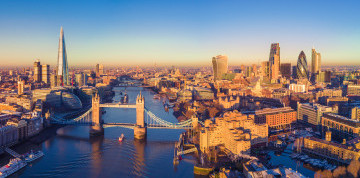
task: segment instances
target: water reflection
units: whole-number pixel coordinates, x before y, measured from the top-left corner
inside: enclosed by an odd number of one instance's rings
[[[89,141],[90,141],[91,146],[92,150],[91,159],[91,167],[93,168],[92,173],[92,177],[100,177],[101,170],[102,164],[102,154],[101,156],[102,151],[102,147],[104,139],[104,136],[99,136],[95,137],[91,137]]]

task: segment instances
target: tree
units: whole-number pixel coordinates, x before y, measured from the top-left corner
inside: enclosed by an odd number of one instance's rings
[[[347,168],[348,176],[351,177],[359,177],[360,163],[358,160],[352,160]]]
[[[345,177],[343,178],[348,177],[346,176],[347,172],[346,168],[342,166],[340,166],[334,170],[333,173],[333,177]]]

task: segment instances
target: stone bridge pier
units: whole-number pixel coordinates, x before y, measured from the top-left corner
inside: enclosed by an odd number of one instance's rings
[[[147,129],[145,125],[145,118],[144,114],[145,110],[145,100],[143,96],[141,94],[141,90],[140,93],[137,97],[136,102],[136,125],[134,129],[134,138],[139,140],[146,139],[147,131]]]
[[[100,97],[98,93],[96,93],[92,98],[92,110],[93,108],[92,115],[92,121],[93,125],[91,126],[90,127],[90,136],[104,135],[104,129],[102,125],[103,123],[103,121],[101,117],[100,102]]]
[[[140,91],[140,93],[137,97],[135,106],[136,110],[136,123],[134,129],[134,138],[139,140],[146,139],[147,131],[147,129],[145,123],[145,100]],[[100,96],[96,93],[92,98],[92,121],[93,125],[91,126],[90,127],[90,136],[102,135],[104,134],[103,121],[101,115]],[[102,106],[105,107],[107,106]]]

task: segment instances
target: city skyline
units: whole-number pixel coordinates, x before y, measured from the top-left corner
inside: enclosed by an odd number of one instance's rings
[[[100,4],[95,2],[86,3],[76,2],[62,2],[58,1],[41,3],[29,1],[19,5],[14,2],[2,2],[1,15],[3,27],[0,31],[0,36],[3,40],[0,44],[0,58],[4,61],[1,66],[17,66],[21,64],[29,67],[36,58],[53,66],[56,65],[58,29],[62,26],[66,28],[69,66],[85,66],[89,63],[101,62],[105,65],[156,65],[205,66],[212,66],[208,59],[212,56],[223,54],[229,56],[229,65],[236,65],[258,63],[268,58],[268,47],[271,43],[278,42],[282,47],[281,61],[296,64],[298,52],[303,50],[307,56],[311,56],[311,48],[313,44],[317,50],[321,51],[324,65],[338,65],[341,59],[343,65],[358,65],[360,56],[358,40],[359,34],[359,24],[354,23],[359,16],[355,9],[357,1],[336,3],[311,2],[311,6],[306,6],[310,2],[282,2],[276,3],[228,2],[224,3],[214,2],[205,3],[201,2],[184,3],[174,2],[174,4],[160,3],[109,2]],[[269,7],[275,8],[272,16],[277,22],[270,21],[267,11]],[[308,9],[307,13],[301,13],[300,9],[291,9],[296,6],[304,6]],[[250,8],[245,7],[256,7],[257,15],[251,15]],[[303,28],[295,28],[299,23]],[[61,11],[53,11],[58,7]]]

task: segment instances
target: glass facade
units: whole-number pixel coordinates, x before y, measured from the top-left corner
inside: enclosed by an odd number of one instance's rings
[[[61,26],[59,42],[58,55],[58,62],[57,73],[58,79],[61,83],[58,84],[62,85],[68,85],[69,80],[68,79],[68,66],[66,50],[65,43],[63,28]]]
[[[298,59],[297,64],[297,78],[299,79],[304,78],[309,79],[309,73],[306,57],[305,53],[302,50],[301,52]]]

